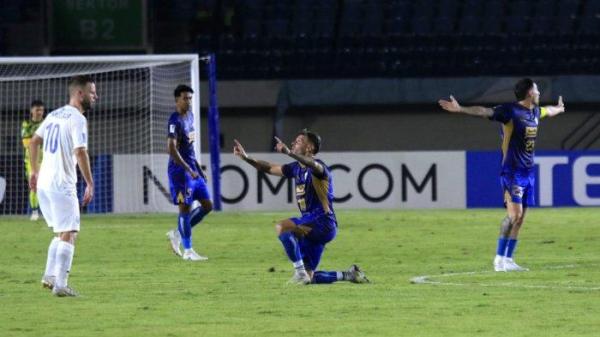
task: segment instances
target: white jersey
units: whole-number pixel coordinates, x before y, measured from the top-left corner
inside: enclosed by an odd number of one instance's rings
[[[71,193],[75,192],[77,179],[75,149],[82,147],[87,148],[87,121],[83,114],[73,106],[65,105],[65,106],[55,110],[50,113],[34,133],[43,139],[43,158],[37,183],[37,188],[49,191],[64,192]]]

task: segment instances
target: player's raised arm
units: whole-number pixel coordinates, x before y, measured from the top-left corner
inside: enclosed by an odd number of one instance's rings
[[[318,176],[322,176],[324,172],[323,166],[312,157],[302,155],[292,152],[278,137],[274,137],[277,142],[275,148],[279,152],[287,155],[296,160],[304,165],[309,167],[313,169]]]
[[[246,153],[243,147],[236,138],[234,142],[233,154],[237,156],[249,164],[254,167],[259,171],[278,176],[283,176],[282,167],[281,165],[277,164],[270,163],[262,160],[258,160],[251,157]]]
[[[565,112],[564,102],[563,101],[562,96],[559,96],[558,103],[557,105],[553,106],[546,106],[544,107],[546,111],[546,116],[551,117],[552,117]]]
[[[442,99],[438,100],[438,104],[445,110],[454,113],[460,113],[487,118],[491,117],[493,114],[493,109],[481,106],[472,106],[468,107],[462,106],[458,103],[456,99],[451,95],[449,101]]]

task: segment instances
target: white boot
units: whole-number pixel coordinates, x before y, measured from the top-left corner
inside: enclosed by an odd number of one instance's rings
[[[494,270],[497,272],[502,272],[506,271],[505,268],[504,262],[505,258],[503,256],[497,255],[496,255],[493,262]]]
[[[204,256],[197,254],[191,247],[190,249],[186,249],[183,255],[183,259],[185,260],[194,261],[203,261],[208,260],[208,258]]]
[[[179,231],[175,229],[176,230],[171,230],[166,233],[167,236],[170,242],[172,250],[176,255],[181,257],[182,253],[180,249],[181,241],[181,237]]]
[[[519,271],[527,271],[530,269],[522,267],[515,263],[513,259],[511,258],[505,258],[504,261],[504,267],[506,272]]]

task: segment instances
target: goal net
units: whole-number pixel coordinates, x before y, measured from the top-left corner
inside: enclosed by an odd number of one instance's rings
[[[30,119],[30,105],[33,100],[41,100],[45,107],[44,117],[51,111],[68,103],[67,83],[72,76],[80,74],[91,74],[95,80],[99,99],[93,111],[87,114],[89,134],[89,151],[95,183],[95,198],[87,208],[87,212],[147,212],[172,210],[168,197],[166,138],[168,116],[175,110],[173,91],[178,84],[188,84],[194,89],[193,110],[195,118],[195,130],[200,131],[200,86],[197,55],[153,55],[141,56],[0,58],[0,214],[25,214],[30,210],[30,205],[24,158],[25,153],[21,135],[23,122]],[[196,153],[200,152],[200,137],[196,135]],[[83,187],[81,176],[78,188],[81,194]]]

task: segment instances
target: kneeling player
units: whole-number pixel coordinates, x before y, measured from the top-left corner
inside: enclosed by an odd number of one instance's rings
[[[234,154],[260,171],[273,175],[293,178],[295,182],[297,203],[301,213],[301,217],[282,220],[276,226],[278,237],[295,269],[295,273],[290,282],[298,284],[321,283],[332,283],[338,281],[348,281],[356,283],[365,283],[369,281],[357,265],[352,265],[347,271],[316,271],[326,244],[335,238],[337,231],[337,223],[332,204],[333,200],[333,189],[331,172],[323,162],[314,158],[320,149],[321,139],[317,134],[305,129],[298,134],[292,144],[291,150],[277,138],[276,150],[291,157],[297,161],[283,165],[274,164],[249,157],[240,143],[235,139]]]

